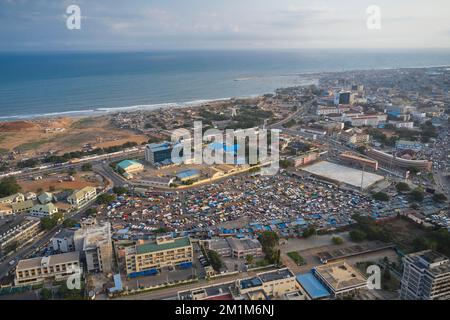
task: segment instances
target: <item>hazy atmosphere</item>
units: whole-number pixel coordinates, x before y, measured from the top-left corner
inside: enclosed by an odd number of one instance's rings
[[[138,50],[161,49],[255,49],[344,48],[434,48],[450,47],[450,3],[446,0],[425,1],[421,0],[374,1],[360,0],[334,1],[253,0],[237,1],[199,0],[185,1],[133,0],[129,1],[111,0],[86,1],[82,0],[65,1],[61,0],[0,0],[0,51],[77,50]],[[67,7],[74,4],[81,8],[81,30],[66,29]],[[373,5],[378,6],[380,13],[380,29],[367,28],[368,8]]]

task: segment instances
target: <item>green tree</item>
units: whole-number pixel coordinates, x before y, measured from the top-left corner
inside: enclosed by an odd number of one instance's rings
[[[66,219],[65,221],[64,219],[63,225],[64,227],[69,228],[73,228],[77,223],[77,221],[73,219]]]
[[[76,169],[72,167],[72,169],[71,167],[68,171],[68,175],[73,176],[77,173]]]
[[[96,202],[101,205],[103,204],[107,204],[115,200],[116,198],[116,196],[115,195],[107,194],[102,194],[98,196]]]
[[[116,186],[114,187],[113,188],[113,192],[118,195],[122,195],[128,193],[129,190],[127,188],[120,186]]]
[[[304,238],[308,238],[316,233],[316,229],[312,226],[309,226],[308,228],[304,230],[302,235],[303,235]]]
[[[417,188],[412,191],[411,190],[410,196],[412,201],[421,202],[424,200],[424,195],[423,191],[419,188]]]
[[[390,200],[389,195],[383,192],[378,192],[372,195],[373,199],[380,201],[386,202]]]
[[[15,177],[5,177],[7,178],[3,178],[0,182],[0,197],[4,197],[12,195],[19,192],[21,190],[21,186],[16,181]]]
[[[284,169],[294,166],[294,165],[293,161],[289,160],[280,160],[279,163],[280,167]]]
[[[275,251],[275,247],[277,246],[279,239],[278,234],[272,231],[265,231],[260,235],[259,240],[262,246],[262,249],[265,254],[267,260],[271,263],[275,263],[276,261],[277,252]]]
[[[349,236],[350,234],[350,239],[355,242],[360,242],[366,239],[366,235],[362,230],[356,229],[351,231],[350,230]]]
[[[335,237],[332,238],[332,240],[333,244],[338,245],[344,244],[342,243],[344,242],[342,238],[340,237],[335,236]]]
[[[53,219],[57,222],[62,219],[63,219],[64,215],[62,212],[57,212],[52,215],[52,219]]]
[[[391,275],[390,271],[388,267],[387,266],[384,270],[383,275],[383,280],[387,281],[391,280]]]
[[[79,300],[83,299],[83,291],[78,289],[69,289],[65,283],[58,288],[58,294],[62,299],[69,300]]]
[[[220,256],[217,252],[213,250],[209,250],[208,253],[208,258],[211,265],[215,271],[219,272],[223,264],[222,258]]]
[[[410,188],[408,184],[404,182],[398,182],[396,185],[396,187],[397,191],[402,192],[406,192],[410,191]]]
[[[253,264],[254,260],[254,256],[249,254],[249,255],[246,256],[246,263],[249,265]]]
[[[44,230],[49,230],[56,226],[57,222],[58,221],[49,217],[44,217],[39,221],[41,221],[41,225]]]
[[[85,213],[89,216],[94,215],[96,215],[98,213],[97,208],[91,207],[92,208],[88,208]]]

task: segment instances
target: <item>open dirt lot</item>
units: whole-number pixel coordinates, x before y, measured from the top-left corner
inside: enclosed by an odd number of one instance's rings
[[[84,145],[89,144],[93,147],[106,147],[120,145],[128,141],[140,144],[149,139],[144,135],[140,135],[130,131],[115,128],[111,125],[108,117],[104,116],[93,118],[58,118],[46,120],[20,121],[0,123],[0,146],[3,151],[20,151],[23,157],[46,153],[52,151],[61,154],[67,152],[80,150]]]
[[[37,192],[40,188],[44,191],[50,191],[50,187],[53,186],[55,190],[59,190],[72,189],[72,190],[81,189],[87,186],[97,186],[101,185],[101,178],[93,174],[79,173],[74,176],[75,181],[67,181],[63,180],[68,176],[64,174],[61,174],[45,177],[41,180],[20,180],[19,183],[22,188],[22,192]]]

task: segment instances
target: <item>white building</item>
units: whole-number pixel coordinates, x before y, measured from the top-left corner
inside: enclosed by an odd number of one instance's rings
[[[45,217],[50,217],[54,214],[58,212],[58,208],[52,203],[49,203],[45,204],[38,204],[34,206],[30,209],[30,215],[40,218]]]
[[[70,230],[63,230],[57,234],[53,237],[52,242],[53,250],[61,252],[70,252],[75,250],[74,239],[74,231]]]
[[[401,282],[400,298],[406,300],[450,300],[450,261],[446,256],[431,250],[423,251],[407,255],[403,259],[404,270]]]
[[[84,206],[90,202],[88,201],[90,201],[96,198],[97,194],[96,192],[96,188],[95,188],[91,186],[88,186],[76,191],[66,199],[71,204],[76,208],[80,208]]]
[[[99,272],[108,273],[112,271],[112,263],[113,254],[111,236],[111,226],[109,222],[98,224],[93,219],[93,224],[84,226],[76,231],[74,234],[74,245],[76,251],[80,251],[83,259],[85,259],[88,272]]]
[[[15,277],[15,285],[17,286],[41,283],[47,279],[52,279],[59,281],[66,279],[71,275],[79,273],[81,277],[80,261],[78,252],[68,252],[70,253],[59,254],[46,257],[38,257],[24,260],[20,260],[16,268]]]

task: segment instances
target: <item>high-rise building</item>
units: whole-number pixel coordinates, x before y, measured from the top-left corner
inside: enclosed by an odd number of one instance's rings
[[[74,235],[74,243],[76,251],[80,251],[82,257],[86,262],[86,267],[88,272],[99,272],[108,273],[112,271],[113,255],[111,236],[111,226],[109,222],[98,224],[96,222],[91,225],[86,225],[76,231]]]
[[[450,299],[450,260],[445,256],[437,252],[430,250],[423,251],[407,255],[403,259],[404,268],[401,283],[400,298],[406,300],[446,300]]]
[[[335,105],[351,105],[353,102],[353,96],[351,92],[349,91],[343,91],[336,94],[335,101],[334,100]]]
[[[146,145],[145,150],[145,160],[150,163],[154,165],[157,164],[165,164],[165,163],[169,164],[171,163],[173,144],[169,142],[164,142],[160,143],[154,143]]]

